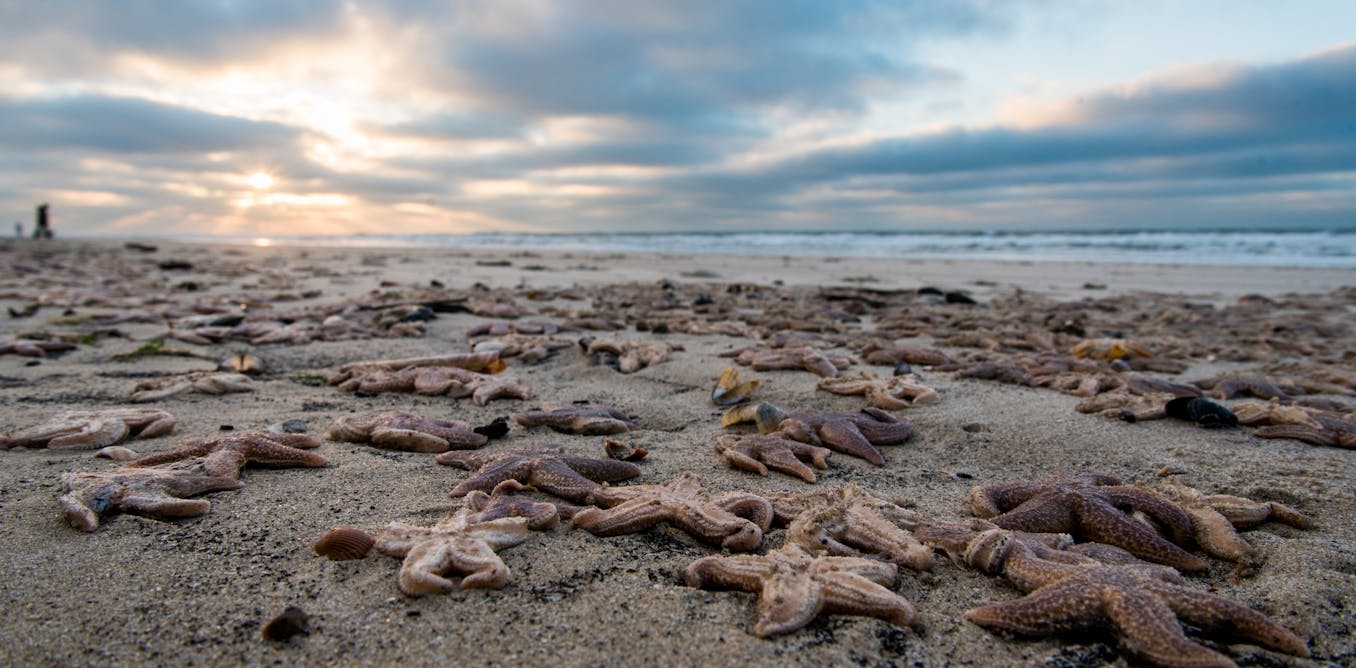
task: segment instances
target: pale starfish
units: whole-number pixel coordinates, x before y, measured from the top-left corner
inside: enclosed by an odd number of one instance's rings
[[[285,467],[301,466],[308,467],[323,467],[329,463],[324,456],[308,451],[322,444],[319,440],[304,434],[284,434],[253,432],[243,432],[219,437],[189,440],[184,446],[167,451],[144,456],[127,463],[131,467],[145,467],[197,457],[203,457],[219,453],[224,453],[239,461],[241,467],[247,462],[268,466]]]
[[[326,381],[331,385],[339,385],[341,390],[350,391],[357,386],[355,382],[352,387],[345,387],[349,382],[378,371],[393,372],[412,367],[454,367],[472,371],[498,373],[506,368],[505,364],[494,351],[475,353],[456,353],[438,356],[355,362],[342,365],[337,373]]]
[[[616,482],[633,478],[641,473],[640,467],[630,462],[568,455],[563,447],[549,448],[529,448],[511,451],[493,452],[473,451],[450,451],[437,456],[436,461],[441,464],[467,469],[479,469],[452,489],[451,496],[460,497],[474,490],[488,491],[504,480],[513,479],[545,492],[573,501],[582,502],[599,486],[599,481]]]
[[[156,517],[187,517],[200,515],[208,511],[211,502],[183,498],[214,491],[232,490],[241,487],[239,472],[249,462],[273,466],[325,466],[326,458],[299,448],[314,448],[320,442],[304,435],[283,435],[244,433],[197,442],[181,448],[136,459],[124,467],[109,472],[65,474],[62,479],[64,494],[60,500],[67,519],[74,527],[93,532],[99,525],[99,516],[113,512],[123,512]],[[171,464],[163,468],[150,468],[157,464]]]
[[[899,410],[918,404],[927,404],[939,402],[940,398],[935,390],[921,384],[915,376],[894,376],[886,379],[864,374],[852,377],[822,378],[817,384],[817,388],[836,394],[847,395],[865,395],[870,406],[886,410]]]
[[[920,515],[849,483],[838,489],[816,494],[809,507],[800,513],[788,526],[786,542],[797,544],[811,553],[824,552],[839,556],[865,554],[881,556],[897,564],[918,570],[930,570],[933,564],[931,551],[910,532],[926,520]]]
[[[691,473],[685,473],[662,485],[640,485],[620,487],[599,487],[588,495],[587,501],[605,508],[583,508],[571,520],[571,528],[582,528],[597,536],[612,536],[641,531],[663,521],[669,521],[688,533],[707,543],[718,544],[732,550],[752,550],[758,547],[772,520],[772,507],[766,500],[750,494],[732,493],[714,499]]]
[[[45,447],[55,449],[98,449],[131,438],[147,439],[170,433],[178,422],[173,415],[163,410],[150,408],[118,408],[98,411],[68,411],[56,414],[43,423],[0,438],[0,451],[16,447]]]
[[[1069,533],[1085,539],[1121,547],[1142,558],[1189,571],[1204,571],[1209,563],[1178,546],[1191,544],[1193,533],[1191,517],[1181,507],[1141,488],[1124,484],[1117,478],[1100,474],[1086,473],[1042,482],[1008,483],[974,487],[971,492],[970,507],[975,515],[988,519],[1001,528],[1020,531],[1048,533]],[[1123,508],[1145,513],[1170,533],[1171,542],[1129,514]]]
[[[684,350],[682,345],[656,341],[619,341],[599,339],[585,339],[580,342],[584,347],[586,356],[593,358],[596,353],[608,353],[616,356],[618,372],[630,374],[646,367],[653,366],[666,360],[671,352]]]
[[[823,377],[835,377],[840,371],[851,365],[851,359],[845,355],[830,354],[811,346],[797,346],[785,348],[770,348],[760,347],[750,348],[739,352],[735,358],[736,363],[760,371],[787,369],[802,369]]]
[[[905,599],[888,589],[897,581],[897,569],[894,564],[857,557],[812,555],[796,544],[787,544],[764,555],[709,556],[697,560],[684,569],[684,579],[689,586],[705,589],[734,589],[759,592],[758,619],[752,632],[760,637],[789,633],[803,627],[821,614],[840,614],[874,616],[899,626],[912,626],[918,621],[913,606]]]
[[[808,462],[818,469],[828,469],[826,459],[831,453],[828,449],[806,444],[776,435],[746,435],[726,434],[716,438],[715,449],[734,467],[767,477],[769,468],[798,477],[808,483],[816,483],[816,476],[813,469],[804,462]]]
[[[467,449],[481,447],[489,441],[487,437],[474,431],[467,423],[457,420],[426,418],[406,411],[388,411],[370,417],[346,416],[339,418],[329,431],[331,440],[351,442],[369,442],[378,447],[390,449],[417,452],[439,453],[452,449]]]
[[[1323,428],[1305,407],[1294,405],[1281,405],[1279,398],[1273,398],[1267,402],[1253,401],[1241,402],[1230,406],[1230,410],[1237,416],[1239,424],[1251,426],[1256,425],[1270,425],[1293,424],[1304,425],[1319,429]]]
[[[48,353],[55,352],[60,353],[75,349],[77,345],[71,342],[61,341],[26,339],[16,339],[11,341],[0,343],[0,355],[9,354],[14,354],[31,357],[46,357]]]
[[[547,358],[555,351],[576,345],[572,341],[559,338],[511,333],[474,342],[471,349],[475,352],[495,351],[502,358],[515,357],[524,364],[532,364]]]
[[[524,543],[529,535],[528,519],[521,517],[503,517],[486,521],[476,521],[476,512],[469,505],[444,518],[432,527],[422,527],[399,522],[391,522],[379,532],[376,538],[376,549],[389,555],[404,558],[397,581],[401,592],[411,597],[449,592],[458,586],[443,575],[450,573],[464,574],[459,588],[499,588],[507,583],[510,571],[495,552]]]
[[[212,492],[238,489],[243,486],[238,477],[238,467],[230,457],[196,459],[176,464],[169,468],[121,468],[106,472],[64,473],[61,479],[63,495],[59,500],[66,519],[75,528],[89,532],[97,530],[100,516],[119,512],[161,518],[194,517],[208,512],[212,504],[208,500],[186,498]]]
[[[238,373],[207,373],[143,381],[135,385],[128,401],[136,403],[156,401],[184,393],[194,393],[212,395],[251,392],[255,390],[253,382],[248,376]]]
[[[1309,653],[1304,640],[1252,609],[1208,592],[1183,586],[1181,576],[1171,568],[1152,564],[1105,564],[1089,557],[1018,542],[1012,544],[1004,564],[1004,573],[1022,591],[1031,592],[1024,598],[992,604],[966,611],[967,618],[978,625],[1029,635],[1044,635],[1091,626],[1109,625],[1118,630],[1128,650],[1161,667],[1234,667],[1234,661],[1187,638],[1178,620],[1206,630],[1218,629],[1285,653],[1307,658]]]
[[[585,435],[607,435],[627,432],[635,426],[634,421],[622,411],[611,407],[587,405],[575,405],[547,411],[537,410],[513,414],[514,421],[525,427],[547,426],[558,432]]]
[[[1248,562],[1256,558],[1256,550],[1238,534],[1237,529],[1254,527],[1272,519],[1303,529],[1312,528],[1312,521],[1296,510],[1275,502],[1259,502],[1233,495],[1207,494],[1195,488],[1170,480],[1164,480],[1153,490],[1183,507],[1191,517],[1196,540],[1204,551],[1216,557],[1237,562]]]
[[[509,398],[526,399],[531,397],[531,390],[516,379],[475,372],[451,366],[412,366],[396,371],[376,370],[361,376],[355,376],[340,384],[339,390],[371,393],[394,392],[412,392],[425,395],[446,395],[453,398],[471,397],[474,403],[482,406],[497,398]]]
[[[840,413],[805,411],[796,411],[780,423],[779,428],[790,437],[801,442],[824,446],[836,451],[862,458],[877,466],[883,465],[884,459],[874,445],[893,445],[905,442],[913,433],[912,424],[907,418],[901,419],[875,408],[866,408],[856,413]]]
[[[1000,528],[986,520],[972,518],[961,522],[951,522],[931,520],[921,522],[913,531],[916,538],[924,544],[944,552],[954,560],[964,565],[975,568],[987,574],[1001,573],[1003,566],[1013,542],[1035,543],[1057,550],[1076,548],[1095,548],[1093,552],[1118,551],[1124,557],[1121,561],[1139,561],[1134,556],[1118,548],[1098,543],[1086,543],[1075,547],[1073,537],[1064,533],[1042,533],[1020,532]]]

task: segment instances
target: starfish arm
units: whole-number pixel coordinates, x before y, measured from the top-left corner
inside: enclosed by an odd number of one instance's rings
[[[69,493],[59,497],[59,502],[62,507],[64,515],[70,525],[77,529],[88,532],[92,532],[96,530],[99,524],[99,514],[92,509],[80,496],[73,493]]]
[[[1184,545],[1190,544],[1195,533],[1191,516],[1179,505],[1141,488],[1126,485],[1096,488],[1114,505],[1118,507],[1126,506],[1149,515],[1168,531],[1173,542]]]
[[[763,532],[757,525],[746,519],[734,515],[713,504],[688,503],[671,510],[669,519],[678,527],[705,542],[721,545],[732,550],[755,550],[761,542]]]
[[[48,442],[47,447],[53,449],[85,449],[101,447],[123,440],[129,434],[129,428],[124,421],[116,419],[96,419],[88,422],[76,433],[55,437]]]
[[[533,473],[533,461],[519,457],[509,457],[496,462],[492,461],[481,468],[454,487],[449,494],[453,497],[461,497],[473,490],[490,491],[501,481],[513,479],[523,482],[527,481]],[[438,456],[437,461],[445,464],[455,459],[445,457],[454,454],[465,454],[455,451],[450,451]]]
[[[1075,515],[1063,498],[1050,496],[1037,496],[1004,513],[990,518],[993,523],[1001,528],[1012,530],[1036,533],[1072,533],[1075,528]]]
[[[319,445],[319,441],[304,435],[289,435],[265,436],[254,434],[243,434],[238,437],[245,456],[249,462],[271,466],[284,466],[325,467],[329,461],[323,456],[302,448],[312,448]],[[223,439],[229,443],[233,439]]]
[[[167,414],[154,420],[145,426],[137,433],[136,438],[141,439],[147,439],[156,437],[171,433],[174,428],[177,424],[177,420]]]
[[[204,441],[200,442],[192,442],[182,447],[167,451],[149,455],[130,461],[126,465],[130,467],[148,467],[195,457],[205,456],[213,450],[214,446],[213,441]]]
[[[688,586],[704,589],[736,589],[744,591],[756,591],[760,589],[762,581],[773,571],[773,565],[764,557],[748,555],[733,555],[729,556],[710,556],[697,559],[684,569],[683,576]]]
[[[851,572],[837,571],[817,574],[824,611],[833,614],[868,615],[881,618],[899,626],[911,626],[917,622],[916,612],[909,601],[876,582]]]
[[[1013,509],[1035,496],[1050,489],[1049,485],[1037,483],[1003,483],[991,485],[974,487],[971,491],[970,508],[971,512],[981,518],[991,518]]]
[[[432,535],[432,531],[426,527],[421,527],[400,522],[391,522],[378,532],[374,546],[379,551],[388,555],[402,557],[406,556],[415,545]]]
[[[764,583],[757,606],[759,617],[752,631],[756,636],[765,637],[787,633],[803,627],[815,618],[823,608],[822,592],[817,583],[806,573],[794,570],[774,572]]]
[[[371,430],[370,439],[374,445],[389,449],[413,452],[432,453],[440,453],[446,451],[449,447],[448,441],[435,435],[410,429],[402,429],[390,427],[379,427]]]
[[[1255,555],[1255,551],[1251,544],[1240,536],[1232,523],[1222,514],[1210,507],[1198,505],[1186,508],[1191,517],[1197,542],[1204,551],[1213,556],[1232,561],[1239,561],[1248,559]]]
[[[868,407],[861,410],[857,415],[853,416],[852,421],[867,440],[874,444],[885,445],[894,445],[903,443],[911,437],[913,432],[912,422],[906,418],[898,418],[883,410],[873,407]]]
[[[203,499],[188,499],[178,498],[165,493],[153,490],[147,490],[136,493],[131,493],[122,497],[116,505],[123,512],[143,516],[173,518],[192,517],[201,515],[209,511],[212,503]]]
[[[752,445],[747,444],[727,445],[718,443],[716,447],[729,464],[735,468],[765,476],[769,474],[768,467],[756,459],[753,455],[754,450]],[[814,472],[809,470],[809,478],[798,471],[778,468],[778,470],[800,476],[807,482],[815,482]]]
[[[558,459],[574,471],[588,479],[599,482],[620,482],[639,476],[643,470],[633,462],[566,455],[562,455]]]
[[[761,531],[765,532],[769,530],[775,515],[771,502],[764,498],[753,494],[736,492],[725,495],[715,500],[715,505],[725,511],[755,524]]]
[[[1021,540],[1015,540],[1010,543],[1008,555],[1003,562],[1003,572],[1020,590],[1028,592],[1071,578],[1076,579],[1083,571],[1081,567],[1089,562],[1089,558],[1059,550],[1041,550],[1038,546],[1034,548]]]
[[[885,556],[895,563],[919,570],[930,570],[933,565],[931,550],[920,542],[910,532],[901,529],[881,516],[870,517],[863,513],[849,510],[840,539],[849,544],[863,547],[869,552]]]
[[[912,405],[908,399],[900,398],[891,393],[888,388],[877,386],[873,386],[866,390],[866,396],[871,406],[887,410],[901,410],[907,408]]]
[[[490,589],[502,588],[507,582],[510,574],[508,567],[489,545],[480,541],[468,540],[459,542],[456,550],[452,553],[450,566],[455,572],[466,573],[460,585],[463,590],[475,588]]]
[[[399,590],[408,596],[417,597],[427,594],[448,592],[455,588],[454,583],[440,575],[448,569],[453,558],[452,547],[443,542],[427,540],[413,545],[408,551],[402,564],[397,581]]]
[[[995,628],[1025,635],[1042,636],[1098,624],[1104,619],[1101,599],[1098,591],[1081,578],[1071,578],[1044,587],[1019,599],[995,603],[968,610],[965,614],[967,619],[985,628]]]
[[[570,523],[571,528],[582,528],[597,536],[614,536],[641,531],[672,517],[672,512],[655,501],[647,498],[636,498],[605,510],[593,508],[586,508],[575,514]]]
[[[439,464],[456,467],[466,470],[472,470],[480,468],[501,457],[499,453],[454,451],[450,451],[438,455],[434,460]]]
[[[802,461],[792,447],[784,446],[780,448],[761,448],[758,454],[760,458],[768,467],[781,472],[796,476],[807,482],[812,483],[816,481],[816,476],[813,469]],[[822,454],[818,460],[823,461]],[[766,475],[765,468],[762,475]],[[796,445],[805,445],[797,443]]]
[[[1122,547],[1139,557],[1178,568],[1185,571],[1202,571],[1209,567],[1207,561],[1188,552],[1160,536],[1150,528],[1132,518],[1099,498],[1074,492],[1068,496],[1081,534],[1089,540]]]
[[[536,462],[527,482],[541,490],[568,500],[579,502],[584,501],[590,493],[599,487],[598,483],[581,474],[563,460],[542,458]],[[616,463],[629,464],[625,461]]]
[[[1190,624],[1208,630],[1225,630],[1237,637],[1252,641],[1262,646],[1297,656],[1306,657],[1310,655],[1306,643],[1297,635],[1253,609],[1222,597],[1205,592],[1167,583],[1155,583],[1150,587],[1176,615]]]
[[[1171,609],[1161,600],[1137,589],[1117,587],[1108,590],[1105,595],[1105,612],[1122,636],[1129,650],[1146,658],[1156,665],[1179,668],[1235,668],[1234,661],[1187,638]]]
[[[884,464],[883,455],[869,442],[856,425],[846,420],[830,420],[819,426],[818,435],[821,441],[831,449],[864,459],[870,463],[879,466]]]

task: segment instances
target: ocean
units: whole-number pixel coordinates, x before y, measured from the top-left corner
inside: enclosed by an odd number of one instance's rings
[[[1356,230],[1298,231],[1235,231],[993,232],[778,232],[534,234],[504,233],[282,237],[260,239],[181,238],[186,241],[262,243],[320,246],[498,248],[592,252],[642,252],[787,256],[1020,260],[1356,268]]]

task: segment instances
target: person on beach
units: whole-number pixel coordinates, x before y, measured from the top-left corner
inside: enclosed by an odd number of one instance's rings
[[[48,211],[49,206],[46,202],[37,206],[35,228],[33,234],[33,239],[53,239],[53,234],[49,225]]]

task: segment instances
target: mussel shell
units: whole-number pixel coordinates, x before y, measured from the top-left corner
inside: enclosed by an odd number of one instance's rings
[[[296,606],[288,606],[283,612],[265,624],[261,629],[261,635],[268,640],[283,642],[297,635],[310,635],[309,616],[300,608]]]
[[[1208,399],[1201,397],[1179,397],[1168,401],[1165,406],[1165,411],[1168,416],[1195,422],[1205,428],[1217,428],[1236,427],[1238,423],[1237,416],[1227,408]]]
[[[348,527],[336,527],[325,534],[315,543],[314,550],[317,555],[324,556],[336,561],[359,559],[364,558],[375,543],[375,538],[360,529]]]

